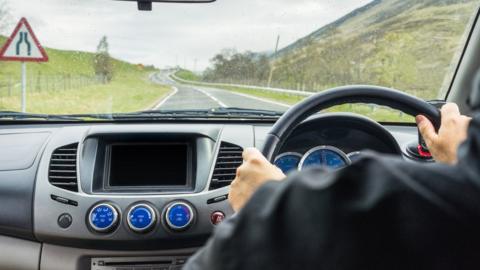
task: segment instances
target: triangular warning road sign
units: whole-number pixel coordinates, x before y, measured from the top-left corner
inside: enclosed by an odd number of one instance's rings
[[[28,22],[25,18],[22,18],[18,24],[10,37],[0,51],[0,60],[8,61],[37,62],[44,62],[48,61],[48,57],[44,49],[40,44]]]

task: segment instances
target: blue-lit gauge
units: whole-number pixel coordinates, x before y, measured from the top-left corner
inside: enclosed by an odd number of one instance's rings
[[[282,170],[284,174],[286,174],[292,171],[297,170],[298,166],[299,163],[302,157],[302,155],[298,153],[292,152],[286,152],[277,156],[273,164]]]
[[[302,170],[309,167],[322,167],[330,169],[339,169],[345,167],[351,163],[350,159],[339,149],[331,146],[320,146],[311,149],[306,153],[304,155],[300,161],[298,168]]]

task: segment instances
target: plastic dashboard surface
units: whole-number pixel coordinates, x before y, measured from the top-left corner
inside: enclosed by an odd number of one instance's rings
[[[243,148],[261,146],[271,124],[251,124],[245,123],[219,124],[86,124],[26,126],[2,126],[0,132],[1,144],[12,146],[6,150],[1,150],[3,155],[15,152],[28,146],[29,150],[24,155],[29,164],[19,162],[7,170],[0,170],[0,217],[0,234],[56,245],[107,250],[166,250],[201,246],[215,227],[212,223],[212,214],[218,212],[224,213],[227,217],[233,213],[224,195],[228,194],[228,186],[212,189],[210,188],[221,145],[227,143]],[[196,162],[193,189],[180,191],[164,190],[144,190],[123,192],[104,190],[95,186],[95,163],[98,145],[91,140],[103,136],[135,136],[139,134],[157,136],[164,138],[189,138],[194,142],[195,148],[193,155]],[[59,148],[78,143],[75,160],[78,191],[72,191],[52,185],[49,180],[49,173],[52,156]],[[114,228],[106,232],[95,231],[89,224],[89,215],[95,206],[106,202],[116,210],[118,217]],[[132,230],[128,217],[133,207],[138,204],[148,205],[155,216],[154,226],[142,232]],[[415,127],[386,126],[401,148],[416,139],[417,133]],[[187,207],[182,206],[172,207],[172,202],[179,202],[191,207],[192,220],[185,228],[175,229],[169,224],[167,211],[172,208],[172,215],[190,218]],[[18,139],[6,134],[21,134],[25,144],[18,144]],[[138,213],[145,213],[146,209],[136,209]],[[61,219],[66,213],[71,219]],[[147,224],[136,220],[137,224]],[[26,212],[17,211],[21,208]]]

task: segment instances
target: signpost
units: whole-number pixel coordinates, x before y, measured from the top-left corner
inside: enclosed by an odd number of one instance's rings
[[[22,63],[21,72],[22,70],[22,78],[21,82],[22,88],[22,112],[26,112],[26,92],[27,88],[26,83],[26,62],[48,62],[48,56],[36,37],[30,25],[26,19],[22,18],[5,44],[0,50],[0,61],[17,61]]]

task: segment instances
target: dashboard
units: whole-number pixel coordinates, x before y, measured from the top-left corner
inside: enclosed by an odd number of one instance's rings
[[[228,202],[228,189],[242,160],[242,150],[248,147],[260,147],[273,123],[240,121],[220,122],[207,121],[202,123],[99,123],[23,125],[4,125],[0,130],[0,249],[10,251],[0,254],[0,269],[20,264],[26,269],[136,269],[141,266],[147,269],[179,269],[188,257],[203,245],[218,224],[233,214]],[[368,151],[401,156],[413,161],[405,150],[408,144],[417,140],[417,129],[412,126],[378,126],[372,128],[364,122],[369,120],[361,117],[353,118],[340,114],[322,114],[310,118],[300,124],[279,149],[275,164],[287,173],[315,166],[337,169],[347,166]]]

